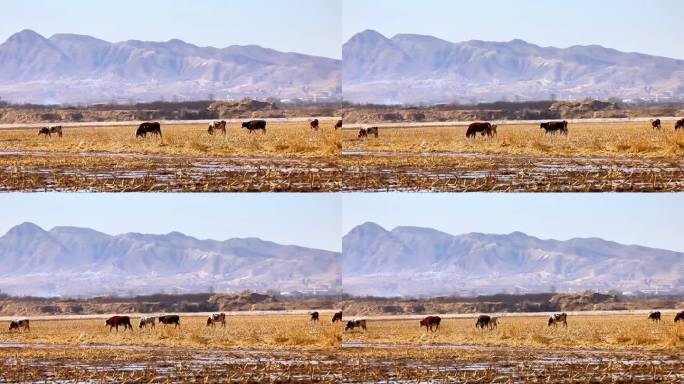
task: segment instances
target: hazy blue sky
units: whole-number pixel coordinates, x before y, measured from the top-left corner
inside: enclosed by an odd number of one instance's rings
[[[471,232],[478,232],[502,234],[519,231],[542,238],[565,240],[575,237],[598,237],[626,244],[636,244],[684,252],[684,237],[682,233],[684,214],[684,194],[623,194],[575,194],[487,194],[381,193],[377,194],[343,194],[343,204],[344,208],[342,229],[345,234],[356,225],[369,221],[375,222],[389,230],[397,226],[411,226],[430,227],[455,235]]]
[[[22,29],[32,29],[47,37],[55,33],[73,33],[90,35],[109,41],[121,41],[131,39],[161,41],[177,38],[197,45],[221,47],[232,45],[256,44],[283,51],[291,51],[337,58],[341,57],[341,0],[97,0],[0,0],[1,17],[0,28],[0,42]]]
[[[540,45],[564,47],[575,45],[598,44],[625,51],[634,51],[684,59],[684,45],[682,41],[682,18],[684,14],[684,0],[574,0],[570,1],[552,0],[480,0],[476,1],[450,0],[343,0],[343,40],[347,41],[352,35],[366,29],[374,29],[389,37],[399,33],[429,34],[451,41],[461,41],[473,39],[496,41],[507,41],[518,38]]]
[[[26,221],[32,222],[48,230],[55,226],[75,226],[88,227],[110,234],[133,232],[160,234],[177,231],[202,239],[207,238],[222,240],[234,237],[256,237],[284,244],[293,244],[336,251],[340,251],[341,196],[333,194],[272,194],[268,193],[192,194],[108,194],[66,193],[29,194],[0,194],[0,236],[13,226]]]

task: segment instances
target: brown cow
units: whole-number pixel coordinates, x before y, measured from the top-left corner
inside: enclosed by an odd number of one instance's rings
[[[348,321],[345,327],[345,331],[349,330],[353,330],[356,328],[360,328],[364,330],[365,332],[367,329],[366,322],[365,318],[361,320],[353,320]]]
[[[441,317],[437,316],[428,316],[423,319],[420,322],[419,328],[426,327],[426,331],[430,332],[433,331],[433,326],[435,327],[434,331],[436,332],[439,328],[441,320]]]
[[[117,328],[116,329],[118,333],[118,329],[119,325],[124,327],[124,331],[127,329],[133,330],[129,316],[113,316],[106,320],[105,324],[106,326],[110,326],[110,333],[113,328]]]
[[[332,320],[332,323],[334,323],[338,321],[342,322],[342,311],[341,311],[334,313]]]
[[[319,120],[317,119],[313,119],[315,120],[310,121],[310,128],[313,130],[318,131],[319,127]]]
[[[19,331],[23,329],[23,330],[30,331],[30,321],[27,319],[15,319],[17,320],[13,320],[10,322],[9,331],[15,330]]]
[[[674,323],[678,323],[676,322],[680,321],[684,322],[684,311],[682,311],[676,314],[674,319]]]
[[[206,324],[208,326],[215,327],[216,322],[217,323],[221,323],[222,327],[226,328],[226,317],[225,313],[221,313],[217,314],[213,314],[208,317]]]
[[[316,323],[320,322],[319,321],[319,312],[315,311],[310,313],[310,321]]]
[[[676,131],[681,128],[682,129],[684,129],[684,119],[679,119],[681,120],[677,120],[675,124],[674,129]]]
[[[491,123],[487,122],[474,122],[469,125],[466,134],[466,138],[475,138],[479,132],[482,136],[487,135],[491,137],[492,133],[492,127]]]
[[[661,120],[659,119],[654,119],[656,120],[651,120],[651,125],[653,129],[661,130]]]
[[[342,128],[343,121],[342,120],[338,120],[335,125],[334,128],[336,130]]]
[[[654,311],[656,312],[651,312],[648,317],[648,319],[654,322],[659,323],[661,320],[661,312],[659,311]]]
[[[368,128],[361,128],[359,131],[358,138],[365,138],[372,134],[373,135],[377,138],[378,138],[379,132],[378,127],[370,127]]]
[[[51,133],[49,128],[47,127],[43,127],[39,129],[38,136],[43,135],[45,135],[45,137],[51,136]]]

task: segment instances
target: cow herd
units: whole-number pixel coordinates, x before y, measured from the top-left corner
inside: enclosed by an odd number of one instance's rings
[[[180,316],[176,314],[156,316],[144,316],[140,317],[138,326],[140,330],[148,328],[154,329],[157,323],[167,326],[180,327]],[[127,316],[116,315],[105,320],[105,326],[109,327],[109,331],[115,330],[118,332],[120,326],[124,331],[128,330],[133,331],[131,318]],[[498,328],[500,318],[484,314],[477,317],[475,325],[475,329],[486,330],[492,330]],[[425,328],[427,333],[439,331],[443,319],[439,316],[434,315],[424,317],[419,323],[419,329]],[[558,313],[550,316],[547,322],[547,327],[568,327],[568,313]],[[224,329],[226,325],[226,313],[216,313],[208,316],[205,327],[214,327],[218,324]],[[16,319],[10,321],[9,331],[30,331],[30,319]],[[344,331],[352,331],[357,328],[364,331],[368,329],[366,319],[347,320]],[[648,314],[648,320],[659,324],[662,319],[662,314],[659,310]],[[309,312],[310,322],[316,324],[320,323],[320,312]],[[332,323],[343,322],[342,310],[333,314]],[[674,323],[684,322],[684,311],[680,311],[674,315]]]
[[[489,122],[474,122],[469,124],[465,134],[466,138],[476,138],[477,134],[478,134],[492,138],[497,136],[497,125]],[[540,123],[540,129],[543,129],[545,134],[556,135],[554,134],[568,135],[568,121],[565,120],[561,121],[550,121]],[[357,138],[362,139],[369,137],[367,136],[374,135],[378,139],[379,127],[360,128]],[[661,119],[651,120],[651,125],[653,129],[660,130],[662,126]],[[674,129],[676,131],[680,129],[684,130],[684,119],[680,119],[675,122]]]
[[[498,328],[500,318],[484,314],[477,317],[475,325],[475,329],[486,330],[492,330]],[[428,316],[419,321],[419,329],[425,326],[426,332],[437,332],[443,319],[439,316]],[[566,329],[568,326],[568,317],[567,313],[558,313],[550,316],[547,322],[547,327],[557,327],[560,325]],[[365,319],[359,320],[348,321],[345,331],[352,330],[356,328],[367,330],[367,324]],[[662,314],[659,311],[649,313],[648,319],[654,322],[660,323]],[[680,322],[684,323],[684,310],[675,314],[674,323]]]
[[[136,138],[144,139],[147,138],[148,134],[154,137],[162,137],[161,123],[157,122],[143,122],[137,127],[135,134]],[[267,122],[264,120],[251,120],[242,123],[240,127],[248,130],[251,133],[255,131],[261,131],[265,135]],[[223,135],[227,135],[227,122],[224,120],[210,122],[207,131],[209,135],[213,135],[218,132]],[[51,137],[55,133],[59,138],[63,136],[63,126],[53,126],[49,127],[40,127],[38,134],[47,137]],[[320,127],[320,123],[318,119],[314,119],[309,122],[311,130],[318,131]],[[342,128],[342,120],[337,120],[334,125],[335,130]],[[377,136],[377,127],[375,135]]]

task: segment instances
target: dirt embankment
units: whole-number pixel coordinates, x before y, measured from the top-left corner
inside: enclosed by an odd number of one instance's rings
[[[0,301],[0,316],[63,315],[79,315],[117,313],[210,312],[219,311],[295,310],[326,309],[336,309],[338,300],[335,296],[309,296],[295,297],[248,292],[229,294],[200,294],[139,296],[130,298],[103,297],[80,299],[32,298],[3,297]]]
[[[485,120],[489,121],[504,120],[531,120],[597,118],[625,118],[667,116],[684,116],[684,105],[638,106],[624,105],[614,102],[595,100],[583,100],[581,101],[555,101],[523,102],[519,103],[505,102],[481,104],[473,106],[461,105],[441,105],[418,107],[408,107],[369,105],[362,105],[343,108],[340,113],[346,123],[380,123],[460,121],[466,121]]]
[[[159,120],[196,120],[242,118],[284,118],[308,116],[336,116],[338,105],[330,104],[286,105],[281,103],[246,99],[237,101],[162,102],[128,105],[96,105],[84,107],[74,106],[70,107],[31,105],[16,105],[0,104],[0,124],[41,123],[99,122],[122,121]]]
[[[346,103],[328,103],[286,104],[275,101],[245,100],[174,102],[162,102],[126,105],[96,105],[84,107],[68,107],[33,105],[10,105],[0,103],[0,124],[92,122],[156,120],[193,120],[251,118],[287,118],[307,116],[341,116],[346,123],[354,124],[361,123],[442,122],[446,121],[575,119],[582,118],[623,118],[669,116],[684,116],[684,104],[669,104],[638,106],[598,100],[566,101],[501,102],[472,105],[460,105],[452,104],[421,106],[356,105]]]
[[[684,308],[684,297],[626,298],[618,295],[587,292],[588,293],[566,294],[496,295],[473,298],[443,297],[424,299],[368,298],[358,298],[343,300],[338,304],[347,316],[414,315],[437,313],[463,313],[532,312],[579,311],[598,310],[628,310],[670,308]]]

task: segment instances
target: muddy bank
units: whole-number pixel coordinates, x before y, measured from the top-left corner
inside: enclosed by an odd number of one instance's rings
[[[426,153],[420,154],[347,151],[343,153],[344,176],[343,191],[412,191],[435,192],[486,191],[519,192],[597,192],[606,191],[655,192],[684,190],[684,161],[667,159],[578,158],[534,156],[493,155],[464,153]]]

